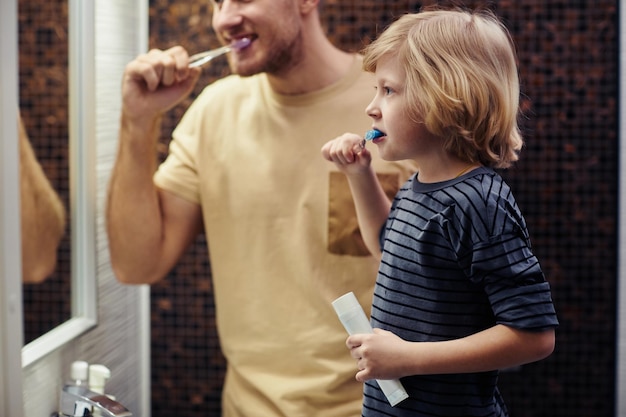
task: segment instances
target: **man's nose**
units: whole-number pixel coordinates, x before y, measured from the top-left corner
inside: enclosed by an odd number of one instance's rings
[[[243,19],[242,11],[244,3],[236,0],[224,0],[214,6],[213,17],[213,27],[216,32],[226,31],[231,28],[239,25],[242,23]]]

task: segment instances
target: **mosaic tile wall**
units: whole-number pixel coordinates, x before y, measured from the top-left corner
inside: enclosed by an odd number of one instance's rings
[[[18,0],[19,56],[19,96],[20,112],[32,146],[43,169],[66,206],[69,207],[68,127],[69,119],[68,94],[68,15],[67,0],[41,1]],[[42,283],[25,285],[23,292],[24,316],[24,342],[29,342],[68,319],[71,313],[70,296],[71,265],[69,227],[59,249],[56,271]]]
[[[495,10],[511,29],[518,48],[524,95],[526,147],[518,164],[505,174],[527,219],[535,249],[551,284],[561,324],[558,330],[556,351],[549,359],[502,375],[501,387],[513,417],[613,417],[615,349],[617,198],[617,126],[618,64],[617,1],[502,0],[485,2],[467,2],[469,6],[484,5]],[[215,332],[210,267],[207,262],[204,239],[200,238],[175,270],[152,290],[152,311],[153,417],[217,416],[224,366]],[[432,1],[385,0],[326,0],[323,19],[333,42],[346,49],[357,50],[396,17],[404,12],[415,12]],[[210,12],[206,1],[180,0],[151,0],[151,47],[166,48],[180,43],[194,53],[217,45],[210,28]],[[224,61],[216,60],[206,71],[200,84],[206,84],[228,72]],[[187,106],[187,101],[172,112],[163,129],[162,151],[166,149],[168,134]]]

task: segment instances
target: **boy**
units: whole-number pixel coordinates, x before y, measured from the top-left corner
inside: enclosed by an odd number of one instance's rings
[[[531,247],[525,221],[508,186],[493,168],[508,168],[517,158],[523,142],[517,125],[519,85],[514,48],[508,32],[491,12],[478,12],[433,10],[401,17],[365,50],[364,69],[376,75],[376,94],[366,111],[382,136],[373,140],[382,158],[389,161],[412,160],[419,166],[418,173],[408,180],[390,204],[383,193],[370,166],[371,154],[359,146],[362,137],[348,132],[323,146],[321,154],[346,175],[355,201],[359,224],[369,251],[382,255],[373,299],[371,321],[376,333],[349,336],[346,343],[357,363],[356,380],[365,382],[363,416],[505,416],[509,415],[497,389],[498,370],[546,358],[554,349],[554,329],[558,324],[548,285]],[[401,379],[410,397],[392,409],[373,379]]]

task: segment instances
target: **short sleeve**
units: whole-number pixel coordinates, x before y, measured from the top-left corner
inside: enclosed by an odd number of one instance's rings
[[[474,247],[472,253],[471,267],[469,272],[470,278],[475,284],[483,286],[491,305],[497,323],[524,330],[545,330],[559,325],[551,295],[550,286],[546,280],[539,263],[528,245],[526,240],[516,234],[508,234],[500,236],[493,237],[486,242],[482,242]]]
[[[173,193],[191,202],[200,203],[199,184],[197,169],[195,159],[198,135],[194,135],[191,129],[189,117],[183,120],[173,133],[173,139],[170,143],[169,149],[169,153],[165,161],[160,165],[153,178],[154,182],[158,187]]]

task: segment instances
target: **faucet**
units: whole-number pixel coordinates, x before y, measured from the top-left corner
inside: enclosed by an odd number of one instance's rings
[[[93,414],[97,414],[103,417],[129,417],[133,415],[126,407],[104,395],[91,391],[85,386],[65,385],[61,393],[60,402],[60,415],[64,417],[87,417]]]

